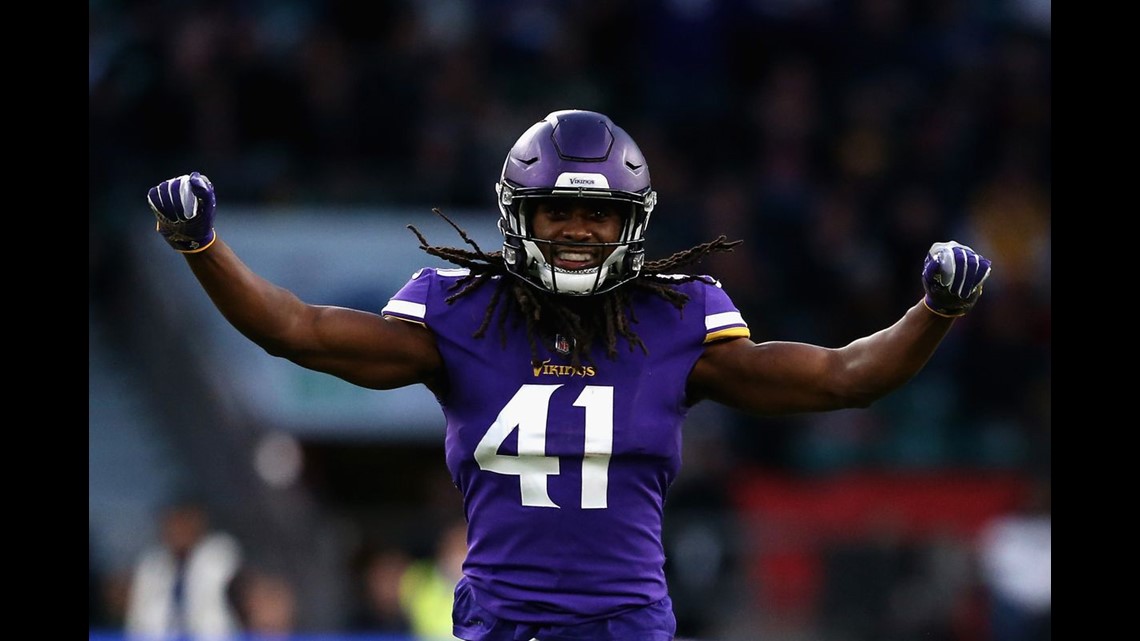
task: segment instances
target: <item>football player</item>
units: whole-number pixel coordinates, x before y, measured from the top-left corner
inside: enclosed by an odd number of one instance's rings
[[[735,244],[721,237],[661,260],[646,260],[646,234],[657,199],[646,160],[630,135],[603,114],[580,109],[553,112],[529,128],[510,149],[495,187],[503,246],[486,253],[457,228],[468,247],[433,247],[416,231],[424,251],[455,264],[454,269],[422,268],[377,312],[309,304],[251,271],[215,232],[216,194],[210,179],[196,172],[166,180],[148,191],[159,233],[180,253],[217,308],[235,328],[270,354],[378,391],[419,384],[433,391],[446,417],[445,456],[453,481],[462,494],[468,529],[468,551],[453,606],[453,634],[466,641],[673,640],[676,625],[665,577],[662,533],[664,500],[681,464],[681,427],[691,407],[706,399],[761,416],[865,407],[904,384],[923,368],[955,321],[974,306],[990,273],[990,261],[958,242],[935,242],[923,259],[921,296],[894,324],[840,347],[751,339],[747,323],[715,277],[683,271],[711,252],[730,251]]]

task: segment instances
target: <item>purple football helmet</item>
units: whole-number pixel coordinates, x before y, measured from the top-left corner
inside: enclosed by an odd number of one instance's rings
[[[510,272],[531,285],[553,293],[582,296],[606,292],[636,277],[644,264],[644,235],[658,195],[651,187],[646,161],[634,140],[606,116],[596,112],[580,110],[559,110],[551,113],[528,129],[515,143],[504,162],[500,180],[495,186],[501,215],[498,227],[504,236],[503,259]],[[538,246],[551,242],[534,238],[529,215],[533,209],[534,199],[554,196],[614,200],[628,205],[620,238],[616,243],[568,243],[560,240],[559,245],[579,245],[615,247],[608,258],[598,267],[573,271],[556,268],[545,260]]]

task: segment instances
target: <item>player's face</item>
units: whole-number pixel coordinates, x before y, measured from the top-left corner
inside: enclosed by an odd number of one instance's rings
[[[538,200],[531,218],[532,233],[536,239],[582,243],[613,243],[619,240],[624,221],[622,205],[612,201],[597,199],[567,198]],[[577,247],[541,243],[540,247],[546,261],[556,267],[567,270],[580,270],[599,266],[613,251],[615,247]]]

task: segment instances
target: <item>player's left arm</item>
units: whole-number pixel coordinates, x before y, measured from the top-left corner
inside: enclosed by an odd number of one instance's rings
[[[706,398],[756,414],[771,415],[865,407],[906,383],[925,366],[953,324],[954,319],[967,313],[977,301],[990,271],[990,261],[962,244],[935,243],[925,259],[922,280],[926,295],[891,326],[835,349],[802,343],[777,341],[757,343],[742,338],[708,345],[689,377],[689,390],[692,401]]]

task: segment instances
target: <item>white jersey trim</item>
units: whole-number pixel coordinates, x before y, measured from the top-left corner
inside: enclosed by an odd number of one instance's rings
[[[426,317],[426,307],[424,304],[398,300],[390,300],[386,306],[381,311],[382,315],[388,313],[406,316],[422,320]]]
[[[706,316],[705,322],[706,330],[710,331],[733,325],[746,325],[741,314],[736,311],[731,312],[725,312]]]

